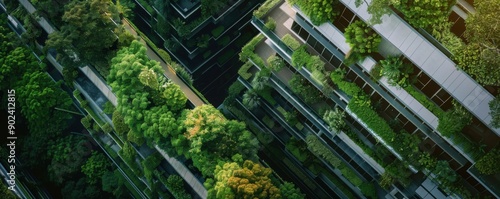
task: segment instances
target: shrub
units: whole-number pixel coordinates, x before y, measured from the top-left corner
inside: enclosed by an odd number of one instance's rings
[[[304,101],[305,102],[309,104],[313,104],[319,102],[323,97],[323,95],[314,87],[306,79],[299,75],[294,75],[289,81],[289,85],[292,91],[296,94],[300,96]]]
[[[212,30],[211,33],[214,38],[216,38],[220,36],[225,29],[225,27],[223,26],[218,26],[218,27]]]
[[[255,17],[260,19],[265,15],[273,8],[279,3],[282,1],[280,0],[267,0],[256,10],[254,10],[253,14]]]
[[[249,80],[252,75],[253,74],[248,72],[248,70],[254,65],[249,61],[246,62],[246,63],[242,65],[238,71],[238,73],[243,79],[248,80]]]
[[[270,68],[274,71],[278,71],[282,69],[285,65],[285,63],[283,59],[275,55],[271,55],[267,60],[267,62]]]
[[[289,47],[293,50],[297,50],[301,45],[300,44],[294,37],[287,33],[288,34],[286,34],[282,37],[282,41]]]
[[[443,136],[448,137],[455,135],[461,131],[464,127],[472,122],[472,116],[470,112],[469,112],[463,107],[459,104],[457,102],[453,101],[454,108],[451,110],[449,110],[443,114],[439,117],[439,123],[437,129]]]
[[[193,79],[191,75],[191,74],[188,73],[185,68],[181,66],[177,63],[175,62],[170,62],[170,66],[175,70],[177,76],[178,76],[183,80],[189,85],[193,85]]]
[[[354,186],[359,187],[363,182],[355,173],[355,172],[348,167],[347,166],[343,166],[340,170],[343,176],[349,180]]]
[[[170,55],[164,50],[162,49],[158,49],[158,53],[161,58],[167,63],[173,62],[172,61]]]
[[[352,97],[358,96],[363,94],[363,91],[354,83],[345,81],[344,79],[345,71],[340,69],[337,69],[331,73],[330,76],[332,80],[338,87],[341,90],[348,95]]]
[[[219,39],[218,38],[217,44],[223,47],[227,46],[230,42],[231,40],[229,36],[225,36],[223,37]]]
[[[339,167],[342,163],[340,159],[333,154],[315,135],[309,135],[306,137],[306,141],[308,149],[314,154],[322,158],[326,161],[332,166],[335,167]]]
[[[429,26],[434,25],[441,23],[446,22],[448,16],[451,11],[450,8],[457,2],[454,0],[433,0],[423,1],[405,0],[401,0],[400,3],[395,6],[398,10],[402,12],[409,23],[418,28],[425,28]]]
[[[265,22],[265,27],[271,30],[274,30],[276,27],[276,20],[275,22],[274,18],[270,17],[268,17],[266,24]]]
[[[496,128],[500,128],[500,96],[497,96],[496,98],[489,102],[489,106],[490,110],[489,114],[491,115],[492,119],[490,125]]]
[[[338,1],[330,0],[293,0],[295,1],[289,3],[296,3],[300,8],[304,14],[306,14],[314,25],[319,25],[323,23],[328,21],[332,21],[339,13],[335,10],[334,9],[338,3]]]
[[[370,74],[373,80],[375,81],[379,81],[382,76],[382,67],[381,65],[377,63],[370,71]]]
[[[364,195],[369,198],[374,199],[378,198],[377,195],[377,193],[375,187],[373,183],[363,182],[359,187],[361,191],[363,194]]]
[[[358,20],[350,24],[346,29],[344,35],[346,39],[346,42],[350,45],[352,53],[361,55],[364,59],[369,53],[378,52],[378,46],[381,41],[381,37],[374,31],[369,27],[362,21]],[[346,55],[346,60],[348,57]]]
[[[240,59],[240,61],[245,62],[254,54],[256,54],[252,51],[254,51],[256,45],[262,41],[265,37],[264,35],[260,34],[259,34],[253,38],[248,43],[243,46],[242,50],[239,55]]]
[[[184,188],[184,181],[180,176],[176,175],[170,175],[168,178],[166,183],[165,184],[174,197],[178,199],[188,199],[192,198],[186,191]]]
[[[499,148],[495,148],[489,152],[484,156],[476,162],[475,166],[481,174],[488,175],[490,175],[495,174],[500,172],[500,166],[499,168],[498,164],[500,161],[500,150]]]
[[[345,117],[345,113],[339,109],[337,108],[336,108],[333,110],[330,109],[325,112],[323,116],[323,120],[328,124],[330,131],[334,131],[336,133],[345,127],[345,123],[344,119]]]
[[[109,133],[113,130],[110,124],[109,123],[105,123],[102,127],[102,131],[107,134]]]
[[[403,62],[400,58],[396,57],[390,57],[388,58],[380,61],[380,65],[382,66],[382,75],[387,77],[388,78],[388,82],[389,84],[394,86],[398,85],[402,87],[406,87],[406,86],[410,85],[410,79],[409,77],[413,70],[409,65],[403,63]]]

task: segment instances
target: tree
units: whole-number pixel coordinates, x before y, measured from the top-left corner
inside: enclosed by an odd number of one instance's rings
[[[438,181],[440,181],[442,185],[443,184],[449,185],[457,180],[457,176],[456,172],[452,169],[450,167],[447,161],[443,160],[439,160],[436,165],[434,169],[433,173],[436,174]]]
[[[330,128],[330,131],[334,131],[337,132],[341,130],[345,127],[345,123],[344,119],[345,117],[345,113],[338,108],[336,108],[333,110],[329,109],[324,113],[323,118]]]
[[[121,114],[118,110],[115,110],[112,115],[112,121],[116,132],[121,136],[125,136],[127,134],[130,129],[124,122],[123,116]]]
[[[253,109],[260,105],[260,97],[255,90],[251,89],[253,90],[247,90],[243,95],[242,103],[249,109]]]
[[[255,89],[257,91],[262,91],[267,85],[269,80],[269,76],[265,75],[263,71],[260,71],[256,73],[254,78],[251,83],[254,90]]]
[[[303,199],[305,198],[305,194],[302,193],[299,188],[296,188],[294,184],[289,182],[284,182],[279,188],[283,199]]]
[[[500,97],[496,97],[496,98],[489,102],[489,106],[490,110],[489,114],[491,115],[492,119],[490,125],[491,125],[496,128],[500,128]]]
[[[285,67],[285,63],[283,59],[280,57],[275,55],[271,55],[267,60],[267,62],[270,67],[273,71],[278,71]]]
[[[75,181],[70,181],[66,182],[64,187],[61,190],[61,195],[62,195],[64,199],[97,199],[105,197],[100,190],[96,185],[87,184],[86,179],[87,178],[81,178]]]
[[[214,189],[216,198],[281,198],[280,190],[274,185],[273,185],[269,176],[272,172],[271,169],[264,167],[257,163],[247,160],[240,166],[237,162],[226,163],[222,166],[218,165],[216,168],[214,177],[216,181]]]
[[[54,183],[61,184],[66,180],[71,178],[73,174],[80,170],[81,165],[84,163],[85,159],[89,154],[88,149],[85,145],[86,141],[78,137],[74,136],[65,136],[67,137],[60,138],[55,141],[51,141],[51,142],[47,151],[48,156],[52,161],[48,167],[49,176]]]
[[[498,162],[500,162],[500,151],[498,148],[494,148],[484,156],[476,162],[475,166],[481,174],[488,175],[490,175],[495,174],[500,172],[500,168],[498,166]]]
[[[102,153],[98,153],[94,151],[90,157],[87,160],[85,164],[81,166],[81,172],[87,176],[87,182],[92,185],[93,185],[98,182],[99,179],[107,172],[109,172],[109,167],[111,166],[108,159]]]
[[[125,185],[124,186],[125,180],[121,174],[116,168],[114,171],[106,172],[101,178],[102,186],[102,190],[112,194],[117,198],[130,198],[127,193],[128,191]]]
[[[179,85],[175,84],[170,81],[167,82],[169,83],[164,84],[163,87],[163,97],[165,100],[166,105],[168,109],[174,112],[180,111],[181,109],[185,108],[185,105],[187,101],[187,97],[185,95],[181,90]]]
[[[184,187],[184,181],[180,176],[176,175],[170,175],[167,179],[166,183],[165,184],[168,188],[174,197],[178,199],[190,199],[191,197],[186,191]]]
[[[134,162],[136,157],[137,153],[133,146],[128,142],[124,142],[122,149],[119,152],[119,153],[126,163],[130,164]]]
[[[493,0],[481,0],[475,2],[476,14],[470,14],[466,20],[466,30],[465,35],[470,44],[464,49],[469,52],[465,52],[459,54],[459,66],[472,76],[479,82],[482,84],[500,86],[500,72],[497,70],[500,66],[500,29],[498,25],[500,21],[497,16],[498,12],[500,9],[500,2]]]

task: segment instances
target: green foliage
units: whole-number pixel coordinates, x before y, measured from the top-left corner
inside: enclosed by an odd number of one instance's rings
[[[404,87],[405,91],[406,91],[412,96],[426,108],[439,118],[440,117],[444,114],[444,111],[436,104],[432,101],[428,99],[426,95],[416,89],[415,88],[412,84],[411,86]]]
[[[107,134],[111,132],[112,132],[113,129],[109,123],[106,123],[101,127],[103,132]]]
[[[368,13],[371,13],[370,24],[379,24],[383,22],[381,20],[382,16],[383,16],[387,14],[391,14],[391,10],[390,6],[397,2],[393,0],[372,0],[367,9]],[[356,1],[360,1],[362,0],[358,0]],[[358,7],[360,4],[356,6]]]
[[[358,187],[362,185],[363,181],[358,177],[354,171],[345,165],[343,165],[340,169],[341,172],[343,176],[355,186]]]
[[[496,69],[500,66],[500,49],[499,45],[500,41],[500,30],[498,26],[492,24],[499,24],[498,12],[500,5],[496,0],[481,0],[475,2],[474,5],[476,10],[476,14],[470,14],[466,20],[466,30],[465,35],[469,43],[463,50],[459,51],[460,54],[455,58],[458,60],[459,67],[465,71],[483,85],[489,85],[500,86],[500,71]]]
[[[247,90],[243,95],[242,101],[243,105],[244,105],[249,109],[253,109],[259,106],[260,104],[260,97],[255,90],[251,89],[253,90]]]
[[[346,29],[344,34],[346,41],[351,47],[351,56],[346,55],[346,59],[352,59],[352,55],[361,56],[359,57],[355,57],[354,62],[359,61],[363,59],[370,53],[378,52],[378,46],[381,41],[381,37],[377,33],[367,26],[367,24],[360,20],[359,20],[350,24]]]
[[[216,38],[220,36],[225,29],[225,27],[223,26],[218,26],[218,27],[212,30],[211,33],[214,38]]]
[[[424,28],[447,21],[447,17],[451,11],[451,7],[456,3],[456,0],[429,0],[425,1],[405,0],[401,0],[395,7],[400,11],[401,11],[410,24],[419,28]]]
[[[377,196],[377,192],[375,187],[373,183],[371,183],[363,182],[359,187],[364,196],[366,196],[368,198],[374,199],[378,198]]]
[[[81,120],[82,125],[87,129],[90,129],[92,124],[92,120],[93,121],[90,115],[86,115],[88,116],[83,117]]]
[[[15,199],[17,198],[16,195],[12,194],[14,193],[8,189],[6,185],[2,183],[0,186],[0,196],[1,194],[4,199]]]
[[[462,106],[456,102],[454,100],[453,105],[454,103],[454,107],[453,109],[446,112],[441,116],[439,118],[439,123],[437,129],[442,135],[446,137],[450,137],[456,135],[461,132],[461,131],[465,126],[470,124],[472,121],[472,114]]]
[[[242,50],[239,54],[240,61],[245,62],[253,55],[255,55],[255,53],[253,51],[255,50],[255,46],[261,42],[265,37],[264,35],[260,34],[259,34],[253,38],[248,43],[243,46]]]
[[[276,20],[275,22],[274,18],[270,17],[268,17],[266,24],[265,22],[265,27],[271,30],[274,30],[276,27]]]
[[[272,56],[268,57],[267,62],[270,68],[274,71],[280,71],[283,67],[287,66],[286,65],[284,61],[281,57],[274,55],[270,55]]]
[[[436,176],[437,180],[443,185],[449,185],[457,180],[458,177],[456,173],[449,165],[447,161],[443,160],[438,160],[433,172]]]
[[[266,0],[259,8],[253,11],[253,15],[257,18],[262,19],[263,15],[264,16],[273,8],[279,3],[283,1],[279,0]]]
[[[322,158],[328,162],[331,166],[335,167],[339,167],[342,163],[340,159],[337,157],[314,135],[309,135],[306,137],[306,141],[308,149],[314,154]]]
[[[380,61],[380,65],[382,66],[382,75],[388,78],[388,82],[389,84],[394,86],[398,85],[402,87],[405,87],[411,84],[409,75],[413,72],[413,68],[410,65],[404,64],[400,58],[396,57],[390,57],[388,58]]]
[[[134,164],[137,153],[135,149],[133,147],[129,142],[124,142],[124,143],[121,150],[120,149],[119,153],[126,163],[130,165],[130,164]]]
[[[463,49],[464,43],[461,38],[458,37],[458,36],[451,32],[451,29],[452,23],[448,22],[441,22],[443,23],[434,24],[432,27],[432,35],[442,44],[453,54],[459,54],[461,49]]]
[[[286,144],[286,149],[292,153],[299,161],[303,163],[311,157],[311,153],[307,150],[308,145],[301,140],[298,139],[294,137],[291,137]]]
[[[294,37],[287,33],[287,34],[284,35],[281,39],[283,42],[284,43],[293,50],[297,50],[301,45]]]
[[[108,161],[110,161],[101,153],[93,152],[90,158],[88,159],[87,160],[85,164],[81,166],[81,169],[82,173],[86,175],[88,183],[92,185],[98,182],[98,181],[108,170],[111,165]]]
[[[312,104],[320,102],[323,97],[323,95],[314,87],[306,79],[299,75],[294,75],[288,82],[290,87],[293,92],[301,97],[304,101],[305,102],[309,104]]]
[[[166,183],[165,184],[174,197],[178,199],[188,199],[192,198],[186,191],[184,188],[184,181],[180,176],[176,175],[170,175],[168,178]]]
[[[390,179],[399,181],[399,182],[405,186],[407,186],[410,182],[410,175],[412,174],[411,171],[406,168],[405,164],[402,164],[399,160],[395,160],[394,162],[390,164],[384,169],[386,169],[386,173],[390,176],[388,179],[385,180],[390,180]],[[382,182],[381,185],[382,187]]]
[[[128,193],[127,189],[124,184],[125,183],[125,179],[124,178],[119,171],[117,169],[112,172],[106,172],[101,178],[102,190],[108,192],[112,194],[117,198],[125,198]]]
[[[305,198],[305,194],[302,193],[299,188],[296,188],[294,184],[285,181],[284,183],[280,185],[280,191],[283,199],[303,199]]]
[[[251,159],[256,158],[256,153],[258,146],[258,142],[249,131],[245,129],[244,123],[239,122],[232,120],[226,120],[222,114],[211,105],[198,106],[187,114],[184,123],[186,127],[185,137],[190,141],[189,154],[193,160],[193,164],[201,171],[204,176],[211,176],[218,161],[229,160],[234,154],[238,153],[242,155],[244,159]]]
[[[248,80],[249,80],[252,75],[253,74],[247,71],[254,65],[249,61],[246,61],[245,64],[242,65],[238,71],[238,73],[243,79]]]
[[[338,11],[337,11],[333,9],[337,7],[338,1],[330,0],[293,0],[295,1],[291,2],[291,6],[294,3],[298,5],[303,13],[309,17],[311,21],[314,25],[319,25],[325,22],[332,21],[339,14]]]
[[[54,48],[61,53],[66,52],[67,56],[71,57],[78,56],[73,59],[78,63],[93,63],[101,74],[106,76],[108,68],[108,59],[114,54],[113,45],[117,40],[116,34],[119,34],[120,29],[117,28],[113,20],[113,16],[118,16],[117,10],[114,4],[105,0],[94,0],[90,1],[73,1],[65,6],[65,12],[62,18],[63,24],[59,31],[52,33],[47,41],[47,46]],[[111,35],[109,31],[101,31],[105,30],[118,31]],[[87,10],[87,12],[80,12],[83,10]],[[80,38],[85,35],[84,39]]]
[[[489,106],[490,110],[489,114],[490,114],[492,119],[490,125],[496,128],[500,128],[500,97],[496,97],[496,98],[489,102]]]
[[[207,183],[209,191],[209,198],[265,198],[276,199],[281,198],[280,189],[273,185],[270,176],[272,170],[264,167],[258,163],[255,163],[249,160],[245,160],[242,165],[235,162],[229,162],[222,165],[217,165],[214,178],[216,183],[211,182]]]
[[[209,44],[211,37],[209,35],[205,34],[202,35],[195,40],[197,40],[196,45],[200,48],[206,48],[210,45]]]
[[[179,85],[173,83],[169,81],[169,82],[163,85],[164,90],[163,91],[163,97],[165,101],[165,104],[169,110],[174,111],[174,112],[179,111],[184,108],[187,101],[187,98],[181,90]]]
[[[223,8],[224,8],[231,2],[228,0],[201,0],[201,4],[202,16],[206,17],[219,14],[219,12],[221,12]]]
[[[370,71],[370,74],[373,80],[375,81],[379,81],[381,79],[382,75],[382,65],[381,65],[377,63]]]
[[[339,89],[343,91],[348,95],[352,97],[354,97],[359,96],[364,94],[362,90],[354,83],[345,81],[344,79],[345,73],[345,71],[340,69],[337,69],[330,74],[330,75],[332,82],[333,82],[337,85]]]
[[[87,142],[80,137],[74,136],[66,136],[50,142],[47,152],[47,155],[51,161],[50,165],[48,165],[48,170],[50,180],[60,185],[65,181],[72,178],[75,173],[79,171],[81,166],[85,161],[86,157],[89,155],[88,148],[84,146]]]
[[[123,116],[121,115],[119,111],[115,110],[113,113],[112,118],[112,120],[116,133],[121,136],[126,136],[126,133],[128,133],[130,129],[124,122]]]
[[[323,119],[329,126],[330,131],[337,133],[338,132],[343,129],[346,125],[344,120],[345,116],[345,113],[341,110],[338,108],[333,109],[335,110],[330,109],[326,111],[323,115]]]
[[[498,167],[498,163],[500,162],[500,151],[498,148],[494,148],[484,156],[476,162],[475,166],[481,174],[488,175],[496,174],[500,172],[500,167]]]

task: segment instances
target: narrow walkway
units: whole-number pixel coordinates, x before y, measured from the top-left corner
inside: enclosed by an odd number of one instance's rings
[[[147,54],[150,59],[154,60],[159,62],[161,67],[164,69],[164,73],[167,77],[169,79],[174,83],[180,86],[180,88],[182,91],[186,96],[191,103],[195,106],[199,106],[204,104],[203,100],[195,93],[193,92],[191,88],[187,85],[176,75],[175,70],[166,63],[155,53],[151,47],[147,45],[143,39],[141,37],[141,42],[144,43],[147,50]],[[125,27],[133,36],[137,37],[138,35],[136,31],[132,28],[127,20],[122,21]]]

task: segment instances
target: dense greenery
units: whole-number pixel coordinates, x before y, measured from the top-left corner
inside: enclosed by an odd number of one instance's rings
[[[346,39],[346,42],[350,45],[351,49],[350,53],[345,57],[349,63],[353,63],[361,60],[371,53],[378,52],[378,46],[381,41],[381,37],[361,20],[357,20],[349,25],[346,29],[344,35]]]
[[[215,180],[218,181],[214,184],[207,183],[209,188],[215,187],[209,194],[209,198],[266,198],[275,199],[282,198],[280,191],[277,187],[273,185],[269,177],[272,171],[271,169],[264,167],[257,163],[247,160],[241,163],[241,160],[237,160],[237,156],[235,162],[218,165],[215,170]],[[294,192],[289,194],[295,194]]]
[[[500,4],[495,0],[479,0],[474,3],[476,14],[469,14],[466,20],[466,30],[465,35],[469,43],[456,57],[459,67],[476,79],[480,83],[486,85],[491,85],[500,86],[500,70],[497,69],[500,67],[500,35],[500,29],[496,24],[500,23],[498,16],[498,10],[500,10]]]
[[[389,84],[394,86],[398,85],[402,87],[405,87],[411,84],[410,79],[410,75],[413,71],[411,66],[408,65],[403,63],[403,62],[400,58],[396,57],[391,57],[380,61],[380,65],[382,66],[382,75],[388,78],[388,82]]]
[[[305,102],[309,104],[313,104],[321,101],[321,100],[323,96],[311,83],[301,76],[299,75],[294,75],[288,82],[290,87],[293,92],[301,97],[304,101]]]
[[[454,0],[429,0],[425,1],[413,0],[401,0],[394,6],[403,13],[408,22],[414,26],[418,27],[423,28],[436,24],[442,23],[447,21],[448,16],[451,11],[451,7],[457,2]]]
[[[472,114],[467,110],[459,104],[457,102],[453,102],[454,106],[454,108],[444,113],[443,115],[439,116],[439,123],[437,129],[443,136],[450,137],[456,135],[460,133],[464,127],[472,122]]]
[[[257,18],[262,19],[263,16],[265,15],[273,8],[279,3],[283,1],[281,0],[266,0],[259,8],[253,11],[253,15]]]
[[[292,0],[288,2],[291,4],[289,5],[297,4],[300,8],[302,12],[310,18],[311,22],[315,25],[319,25],[325,22],[332,21],[339,13],[335,10],[336,6],[339,2],[334,0]]]
[[[65,11],[62,17],[62,24],[59,31],[50,34],[47,43],[47,47],[57,49],[59,53],[64,53],[72,60],[73,64],[78,66],[82,64],[90,63],[94,64],[101,74],[106,76],[109,68],[108,62],[114,55],[117,44],[125,46],[132,40],[122,39],[125,37],[131,37],[123,28],[119,28],[115,23],[120,21],[118,10],[112,2],[108,0],[93,0],[91,1],[71,1],[65,7]],[[88,10],[88,12],[83,12],[80,10]],[[123,41],[127,43],[119,43]]]
[[[282,38],[283,43],[289,47],[293,50],[297,50],[300,46],[300,43],[293,37],[289,34],[285,34]]]
[[[496,98],[489,102],[489,106],[490,110],[489,114],[491,115],[492,119],[490,124],[494,127],[496,128],[500,128],[500,97],[497,96]]]
[[[345,112],[338,108],[334,108],[336,109],[330,109],[326,111],[325,112],[323,115],[323,119],[328,125],[331,132],[337,133],[345,127],[346,125],[344,120],[345,116]]]
[[[476,162],[475,166],[481,174],[489,175],[496,174],[500,172],[500,167],[498,167],[498,162],[500,162],[500,148],[499,150],[498,147],[493,149],[484,156],[478,161]]]

